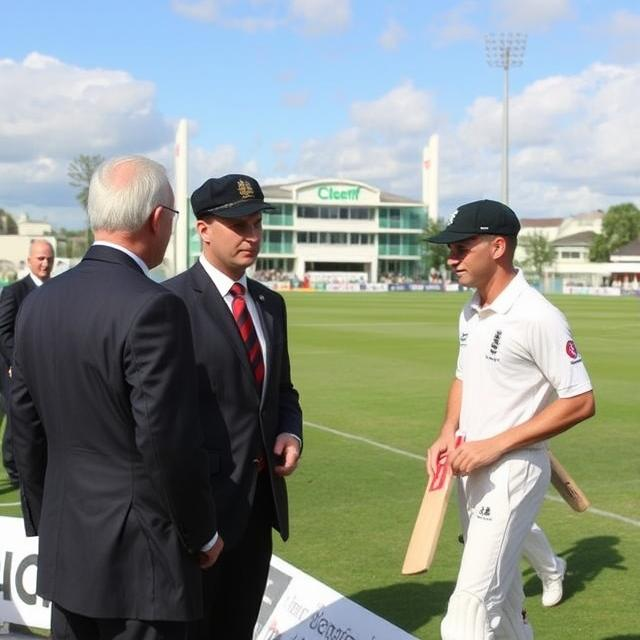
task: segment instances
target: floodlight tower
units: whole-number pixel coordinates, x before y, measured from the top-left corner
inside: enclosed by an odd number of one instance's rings
[[[509,172],[508,165],[509,143],[509,67],[522,66],[527,40],[527,35],[523,33],[501,33],[485,35],[485,47],[488,66],[501,67],[504,71],[503,123],[502,184],[502,203],[509,205]]]

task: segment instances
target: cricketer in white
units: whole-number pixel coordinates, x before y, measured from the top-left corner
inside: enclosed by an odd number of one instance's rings
[[[453,471],[458,477],[459,504],[465,544],[456,586],[440,628],[443,640],[531,640],[534,634],[523,610],[524,600],[519,565],[524,545],[549,484],[549,461],[544,441],[595,414],[595,405],[590,381],[563,314],[527,283],[521,272],[513,267],[513,256],[520,224],[513,210],[498,202],[485,200],[460,206],[445,230],[429,241],[450,245],[448,262],[462,284],[477,290],[461,313],[459,325],[460,344],[456,375],[450,390],[446,414],[439,436],[429,449],[427,465],[433,469],[439,456],[449,453]],[[455,433],[463,433],[466,441],[454,450]]]

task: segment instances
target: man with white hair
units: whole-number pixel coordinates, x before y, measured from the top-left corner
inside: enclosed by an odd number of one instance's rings
[[[54,639],[184,640],[189,622],[202,616],[201,569],[213,565],[222,547],[208,477],[208,460],[197,415],[197,380],[188,313],[181,299],[146,276],[163,259],[175,215],[173,194],[163,166],[145,158],[130,155],[100,164],[90,181],[88,213],[96,241],[80,263],[28,297],[17,320],[13,375],[14,450],[21,481],[24,521],[28,535],[40,535],[37,593],[52,602],[52,635]]]
[[[17,489],[19,482],[13,452],[11,429],[9,399],[11,368],[13,357],[15,322],[19,309],[26,296],[49,279],[53,268],[54,256],[54,249],[49,241],[42,239],[35,239],[30,242],[27,262],[29,273],[18,281],[2,289],[0,297],[0,352],[2,361],[0,365],[2,369],[0,376],[2,383],[2,392],[5,403],[6,420],[2,443],[3,464],[8,475],[11,486]]]

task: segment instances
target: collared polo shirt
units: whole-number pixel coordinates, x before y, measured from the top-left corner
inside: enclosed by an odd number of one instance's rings
[[[520,270],[510,283],[490,305],[481,306],[477,292],[463,309],[459,321],[459,350],[456,377],[462,381],[462,400],[459,427],[469,441],[489,438],[532,418],[557,398],[569,398],[591,390],[592,386],[584,364],[575,344],[565,316],[542,295],[527,283]],[[542,447],[544,443],[539,443],[533,447]]]

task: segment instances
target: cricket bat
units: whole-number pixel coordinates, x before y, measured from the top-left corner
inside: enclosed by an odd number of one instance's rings
[[[408,575],[426,572],[431,566],[437,546],[447,508],[449,496],[451,491],[452,471],[446,455],[439,459],[434,475],[430,476],[407,549],[402,570],[402,575]],[[455,445],[458,446],[463,439],[457,436]]]
[[[574,511],[581,512],[585,511],[591,504],[589,500],[570,475],[553,454],[550,450],[549,455],[551,466],[551,482],[561,496]]]

